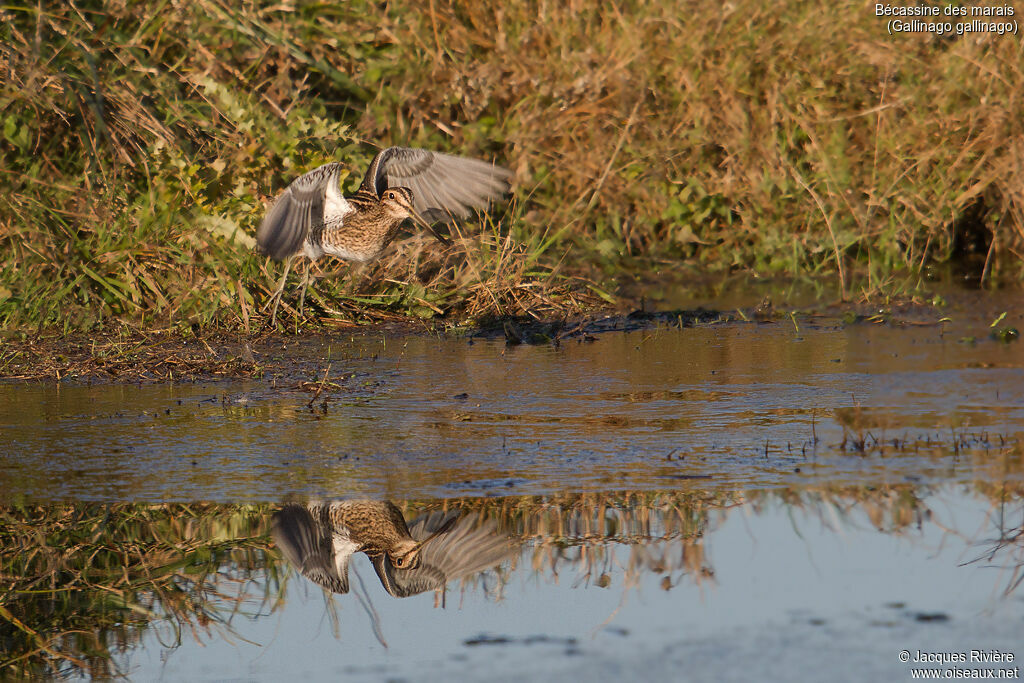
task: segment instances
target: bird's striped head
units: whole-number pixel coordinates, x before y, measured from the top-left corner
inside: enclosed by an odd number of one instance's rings
[[[407,540],[399,541],[387,554],[392,565],[397,569],[407,570],[416,568],[419,563],[419,555],[421,544],[409,539]]]
[[[380,196],[381,204],[385,210],[397,219],[409,218],[420,227],[429,230],[442,244],[449,245],[449,240],[442,235],[419,214],[414,205],[413,191],[405,187],[392,187],[384,191]]]
[[[414,207],[412,191],[408,188],[402,187],[394,187],[384,191],[381,196],[381,203],[388,212],[395,217],[403,219],[407,217],[415,218],[419,217]]]

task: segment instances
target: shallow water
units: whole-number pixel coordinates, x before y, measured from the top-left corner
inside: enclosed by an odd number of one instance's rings
[[[315,496],[440,497],[475,494],[542,494],[563,490],[702,488],[914,481],[966,481],[981,477],[1021,475],[1020,445],[1024,430],[1024,345],[987,339],[987,323],[891,325],[807,319],[793,323],[733,323],[678,329],[654,328],[553,345],[508,347],[502,342],[444,338],[367,336],[275,344],[253,349],[260,356],[288,355],[302,371],[260,381],[162,385],[0,384],[0,427],[9,446],[0,473],[1,495],[37,501],[96,500],[241,502]],[[326,372],[330,382],[311,403]]]
[[[310,679],[425,680],[451,679],[550,680],[584,676],[605,680],[635,672],[656,680],[821,680],[898,680],[909,679],[914,662],[901,663],[898,653],[996,651],[1019,657],[1024,594],[1019,588],[1024,556],[1019,539],[1024,513],[1019,488],[945,486],[937,490],[902,485],[888,488],[733,492],[715,497],[690,494],[600,494],[454,500],[445,505],[473,511],[493,522],[493,533],[511,539],[508,557],[498,567],[451,584],[444,593],[427,592],[401,599],[387,595],[365,556],[357,555],[350,565],[351,592],[328,595],[283,560],[268,538],[274,506],[139,507],[45,507],[28,513],[5,509],[4,535],[49,531],[51,540],[75,529],[106,528],[77,553],[64,554],[60,584],[74,585],[74,600],[28,573],[5,596],[5,607],[28,627],[65,635],[50,645],[66,659],[37,655],[68,674],[125,674],[136,680]],[[9,571],[28,553],[52,573],[51,550],[30,544],[18,553],[5,544],[0,560]],[[8,656],[17,657],[34,646],[26,633],[10,630],[3,636]],[[442,503],[396,501],[410,519]],[[100,566],[107,552],[131,555],[124,568]]]
[[[480,339],[371,334],[265,342],[252,347],[257,359],[287,359],[286,370],[259,380],[172,384],[0,384],[0,495],[8,504],[0,517],[0,638],[7,672],[105,675],[123,671],[136,680],[306,677],[548,679],[569,675],[611,680],[639,672],[653,679],[769,680],[911,678],[898,652],[1011,651],[1020,658],[1024,447],[1024,347],[989,337],[991,322],[1024,329],[1017,295],[959,294],[939,313],[859,319],[803,315],[781,322],[735,322],[676,328],[668,324],[535,346]],[[414,597],[397,600],[384,592],[367,557],[354,557],[351,593],[330,597],[288,565],[270,534],[272,516],[282,502],[314,499],[393,499],[409,518],[438,506],[479,512],[515,543],[501,567]]]

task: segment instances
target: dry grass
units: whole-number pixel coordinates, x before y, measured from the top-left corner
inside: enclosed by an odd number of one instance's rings
[[[0,158],[0,322],[11,329],[91,329],[118,318],[144,326],[191,326],[248,331],[259,329],[273,271],[252,252],[252,236],[268,199],[296,174],[331,159],[351,163],[350,190],[371,150],[360,142],[428,146],[501,161],[517,171],[516,205],[483,226],[466,225],[465,253],[453,254],[419,278],[395,274],[439,257],[432,250],[371,272],[354,309],[420,315],[472,316],[518,310],[542,315],[592,304],[574,295],[589,288],[564,276],[664,265],[775,274],[831,273],[843,286],[887,287],[895,273],[914,273],[956,255],[975,260],[973,277],[994,281],[1019,275],[1024,254],[1021,99],[1024,58],[1014,37],[989,34],[943,37],[917,33],[890,38],[868,2],[692,4],[684,13],[673,3],[444,2],[232,4],[222,0],[143,2],[9,4],[2,10]],[[327,283],[312,318],[349,319],[346,283]]]
[[[682,15],[674,4],[624,3],[595,9],[586,3],[532,3],[514,6],[486,3],[432,3],[432,12],[395,11],[398,62],[421,65],[413,78],[408,73],[377,99],[398,109],[403,136],[430,139],[445,121],[474,121],[451,136],[477,144],[494,137],[512,151],[519,177],[535,194],[545,219],[572,232],[610,240],[620,254],[682,254],[713,266],[780,270],[826,262],[841,272],[847,261],[874,256],[911,267],[952,252],[957,221],[973,220],[996,239],[992,257],[1019,258],[1024,230],[1020,199],[1023,124],[1017,115],[1023,61],[1015,40],[994,34],[939,40],[928,34],[891,38],[866,2],[844,2],[824,8],[803,3],[695,5]]]

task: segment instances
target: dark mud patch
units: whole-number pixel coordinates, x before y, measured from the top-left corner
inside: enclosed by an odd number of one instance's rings
[[[23,381],[144,383],[205,381],[223,379],[260,379],[268,375],[293,377],[296,381],[321,382],[329,360],[298,358],[291,352],[298,343],[327,339],[322,333],[293,336],[269,334],[251,336],[227,334],[187,337],[177,332],[146,333],[132,331],[89,335],[49,336],[42,335],[7,340],[0,349],[0,378]],[[423,325],[399,324],[369,328],[390,335],[418,334],[424,331]]]
[[[531,344],[537,345],[552,344],[556,345],[569,340],[584,342],[596,340],[596,335],[612,332],[628,332],[654,327],[683,328],[697,325],[729,322],[737,319],[737,315],[699,308],[694,310],[678,310],[653,312],[638,310],[625,314],[606,314],[598,316],[552,321],[536,320],[524,317],[501,318],[484,321],[467,336],[472,340],[477,338],[490,340],[503,339],[508,345]]]
[[[571,637],[557,637],[543,634],[520,637],[484,634],[477,637],[464,640],[464,645],[472,647],[484,645],[488,646],[501,645],[553,645],[574,648],[578,643],[578,639]]]
[[[178,334],[146,334],[135,333],[127,335],[79,335],[51,337],[41,336],[6,342],[0,358],[0,377],[13,380],[56,381],[80,380],[126,382],[185,381],[214,378],[256,378],[262,375],[263,369],[254,356],[249,342],[237,339],[212,337],[197,339],[184,339]]]

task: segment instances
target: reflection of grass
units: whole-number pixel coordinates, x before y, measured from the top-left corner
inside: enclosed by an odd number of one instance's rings
[[[995,533],[994,537],[980,541],[976,545],[985,548],[984,552],[968,563],[980,563],[1009,572],[1003,595],[1008,596],[1024,583],[1024,485],[1011,486],[1000,484],[985,487],[994,503],[988,518]]]
[[[751,502],[756,506],[778,499],[789,508],[803,510],[807,513],[817,516],[827,523],[831,520],[850,520],[855,512],[863,513],[874,528],[883,533],[901,534],[912,528],[919,527],[931,513],[921,499],[926,491],[922,488],[909,485],[884,485],[877,486],[794,488],[751,494]]]
[[[608,586],[614,569],[622,569],[624,588],[637,584],[643,574],[662,574],[662,587],[667,590],[684,579],[698,583],[714,577],[714,569],[705,552],[704,543],[731,510],[748,504],[755,511],[765,505],[779,503],[821,518],[828,524],[844,520],[851,524],[860,513],[881,533],[902,534],[919,527],[932,514],[921,498],[924,491],[911,485],[884,485],[880,486],[795,488],[790,489],[722,492],[689,491],[635,492],[630,491],[499,498],[475,498],[446,501],[444,505],[471,509],[498,520],[502,529],[527,541],[531,570],[558,578],[559,573],[571,569],[579,580],[603,587]],[[624,545],[629,551],[625,560],[618,554]],[[423,504],[408,503],[416,510]]]
[[[451,505],[473,510],[497,520],[502,530],[529,543],[530,565],[535,572],[556,575],[562,570],[573,568],[580,580],[606,587],[613,565],[623,565],[627,585],[636,582],[642,573],[666,573],[666,580],[674,584],[682,574],[699,581],[714,574],[704,555],[703,542],[712,514],[743,502],[743,494],[713,494],[702,492],[620,492],[454,500]],[[629,558],[624,563],[616,558],[616,548],[629,547]]]
[[[199,634],[215,627],[227,627],[249,600],[272,601],[277,597],[269,594],[251,595],[250,581],[258,574],[277,575],[276,566],[267,556],[266,509],[257,506],[87,505],[10,507],[0,509],[0,672],[5,677],[31,678],[73,674],[104,678],[118,673],[113,657],[136,644],[147,628],[165,626],[169,632],[159,634],[162,644],[172,648],[187,633]]]
[[[99,678],[118,674],[116,658],[137,645],[146,632],[155,632],[163,647],[173,647],[189,635],[206,642],[233,630],[233,618],[270,612],[282,602],[294,574],[271,546],[268,532],[273,505],[80,505],[0,507],[0,676],[11,679],[80,674]],[[527,542],[517,562],[541,576],[607,588],[614,582],[625,591],[653,573],[667,590],[683,581],[698,583],[714,578],[715,571],[704,547],[727,515],[741,506],[755,514],[765,506],[781,506],[820,518],[827,527],[869,524],[883,534],[908,534],[934,521],[923,497],[931,491],[911,484],[719,492],[688,491],[618,492],[397,502],[408,519],[428,510],[459,508],[495,520],[500,531]],[[997,538],[984,541],[985,554],[976,561],[1002,565],[1011,572],[1005,589],[1008,594],[1024,583],[1024,555],[1021,551],[1024,490],[1019,486],[979,483],[974,489],[980,498],[991,501]],[[449,590],[478,591],[500,598],[511,572],[504,570],[470,578]],[[976,530],[946,530],[970,542]]]

